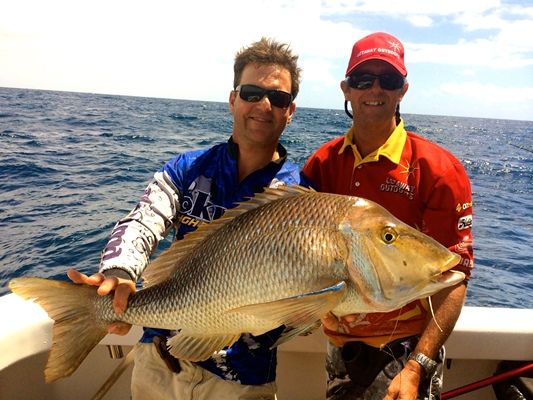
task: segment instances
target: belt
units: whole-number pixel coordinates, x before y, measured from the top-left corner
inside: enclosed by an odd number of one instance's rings
[[[167,336],[153,336],[153,342],[159,355],[166,365],[172,372],[177,373],[181,372],[181,367],[178,359],[171,355],[168,349],[167,342]]]

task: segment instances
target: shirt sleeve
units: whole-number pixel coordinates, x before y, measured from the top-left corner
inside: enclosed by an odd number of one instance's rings
[[[432,237],[451,250],[461,256],[461,261],[454,269],[464,272],[468,280],[473,266],[473,238],[472,234],[473,212],[473,206],[470,182],[462,165],[457,162],[445,171],[436,181],[431,191],[426,208],[423,215],[423,224],[422,231]]]
[[[318,158],[315,153],[307,160],[302,169],[301,174],[301,179],[303,183],[307,186],[311,187],[316,190],[321,190],[321,184],[320,186],[321,178],[321,174],[320,163]]]
[[[134,281],[138,280],[144,270],[148,264],[150,256],[156,248],[159,242],[175,224],[180,205],[179,199],[181,195],[166,172],[160,171],[155,174],[136,207],[126,216],[117,222],[113,230],[110,238],[102,253],[99,271],[103,273],[113,270],[120,270],[126,272]]]

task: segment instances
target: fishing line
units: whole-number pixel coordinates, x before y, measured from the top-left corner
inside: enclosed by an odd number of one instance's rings
[[[393,359],[395,363],[399,363],[398,359],[395,356],[393,351],[388,346],[388,344],[396,331],[399,323],[399,319],[397,316],[396,320],[395,325],[387,341],[388,343],[382,346],[381,347],[380,349],[390,355]],[[390,380],[389,385],[396,376],[399,376],[399,385],[401,389],[402,383],[402,377],[401,373],[403,369],[403,365],[402,368],[399,373],[398,373]],[[398,316],[399,316],[403,310],[403,306],[399,309]],[[385,347],[387,351],[385,351]]]
[[[388,346],[388,342],[389,344],[391,340],[398,327],[399,321],[399,320],[397,316],[396,320],[395,325],[392,331],[387,340],[387,343],[380,346],[380,350],[385,352],[393,358],[396,362],[398,361],[391,349]],[[398,317],[402,311],[403,310],[403,306],[399,309],[398,313]]]
[[[429,304],[433,320],[435,323],[437,327],[440,331],[442,334],[443,330],[438,323],[435,315],[434,312],[431,299],[431,296],[429,296],[428,299]]]

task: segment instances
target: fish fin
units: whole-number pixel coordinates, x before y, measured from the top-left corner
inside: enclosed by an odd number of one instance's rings
[[[192,361],[202,361],[207,359],[214,353],[226,347],[230,346],[239,339],[240,334],[230,334],[226,335],[222,334],[216,335],[203,335],[186,333],[182,331],[166,340],[170,354],[177,358]]]
[[[53,331],[53,340],[44,373],[46,382],[49,383],[63,377],[70,376],[79,366],[91,351],[107,333],[107,327],[95,319],[92,299],[97,295],[95,286],[79,285],[68,282],[29,277],[14,278],[9,283],[9,288],[17,295],[27,300],[35,300],[48,314],[50,318],[54,320]]]
[[[208,224],[201,224],[196,231],[186,234],[183,240],[174,241],[172,245],[151,262],[142,274],[143,284],[143,288],[153,286],[169,278],[178,270],[182,260],[187,256],[195,251],[193,250],[208,237],[240,215],[273,201],[280,199],[314,192],[314,190],[297,185],[282,185],[275,188],[265,188],[264,192],[256,194],[255,196],[245,201],[237,203],[237,207],[227,210],[222,217]]]
[[[297,336],[303,336],[307,335],[311,333],[321,325],[321,320],[317,320],[305,325],[301,325],[296,327],[289,327],[284,330],[282,334],[278,339],[271,347],[272,349],[284,343]]]
[[[342,281],[335,285],[313,292],[290,297],[265,303],[261,303],[243,306],[226,311],[232,313],[232,312],[246,314],[265,320],[272,321],[276,326],[284,325],[294,327],[313,324],[328,312],[337,306],[344,296],[346,291],[346,283]]]

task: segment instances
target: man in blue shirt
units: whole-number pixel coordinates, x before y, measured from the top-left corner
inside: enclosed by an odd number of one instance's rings
[[[300,183],[299,167],[287,160],[287,152],[279,142],[280,135],[292,118],[296,107],[294,100],[299,91],[300,71],[297,65],[297,58],[287,45],[263,38],[248,47],[240,50],[235,57],[233,90],[229,93],[229,108],[233,116],[233,130],[228,142],[205,149],[178,154],[157,172],[135,208],[116,224],[109,241],[103,252],[99,273],[88,277],[74,270],[69,270],[69,276],[74,282],[99,285],[98,294],[105,295],[114,290],[114,307],[117,312],[123,312],[127,306],[128,296],[135,291],[135,283],[141,276],[159,242],[172,228],[176,228],[176,239],[180,241],[186,233],[196,229],[200,223],[208,223],[222,216],[224,211],[267,187]],[[172,332],[157,329],[145,328],[143,337],[135,349],[135,365],[132,377],[132,399],[192,399],[193,390],[197,399],[275,399],[276,350],[269,350],[281,332],[281,327],[256,337],[246,333],[232,346],[199,363],[175,359],[166,352],[165,340]],[[130,325],[116,324],[111,329],[112,333],[125,334],[129,329]]]

